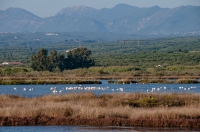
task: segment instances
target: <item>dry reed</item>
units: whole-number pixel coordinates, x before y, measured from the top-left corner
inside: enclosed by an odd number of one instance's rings
[[[110,94],[105,94],[98,96],[92,93],[69,93],[71,94],[57,95],[49,95],[40,97],[32,98],[23,98],[18,96],[4,95],[0,95],[0,117],[32,117],[43,116],[43,115],[51,117],[61,117],[84,118],[110,118],[141,119],[178,119],[196,119],[200,118],[200,94],[176,94],[172,93],[166,94],[155,94],[151,93],[147,94],[137,93]],[[135,103],[138,105],[133,105]]]

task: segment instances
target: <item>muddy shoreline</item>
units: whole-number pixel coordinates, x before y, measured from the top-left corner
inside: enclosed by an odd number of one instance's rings
[[[57,125],[57,126],[62,125],[66,125],[70,126],[81,125],[100,126],[125,126],[154,127],[179,127],[196,128],[200,128],[200,118],[196,119],[160,119],[155,120],[145,119],[134,119],[114,118],[104,118],[84,119],[75,118],[63,117],[53,117],[43,116],[39,116],[37,117],[0,117],[0,126],[35,126],[42,125],[46,126]]]

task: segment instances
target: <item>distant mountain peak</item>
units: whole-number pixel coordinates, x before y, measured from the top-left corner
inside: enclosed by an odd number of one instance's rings
[[[153,6],[150,8],[153,8],[162,9],[157,5]]]
[[[23,10],[25,9],[14,7],[10,7],[8,8],[4,11],[13,10]]]
[[[135,33],[142,34],[160,34],[164,35],[173,34],[181,34],[183,35],[192,33],[193,34],[200,34],[200,25],[199,27],[200,19],[200,11],[199,13],[200,6],[181,6],[174,8],[161,8],[158,6],[156,6],[141,8],[125,4],[119,4],[111,8],[97,9],[85,6],[84,5],[68,7],[62,9],[54,16],[46,18],[42,18],[38,17],[32,13],[20,8],[16,8],[12,7],[2,11],[0,9],[0,32],[12,32],[14,31],[19,32],[23,31],[32,32],[86,32],[107,32],[122,33],[131,34]]]
[[[126,7],[127,6],[132,7],[132,6],[127,4],[121,3],[114,6],[115,7]]]
[[[7,8],[4,12],[12,12],[10,13],[19,12],[27,12],[32,14],[33,13],[29,12],[28,11],[21,8],[11,7]]]
[[[82,5],[78,6],[74,6],[70,7],[67,7],[74,10],[82,10],[95,9],[93,8]]]
[[[41,19],[41,18],[26,10],[21,8],[11,7],[3,11],[1,11],[0,20],[5,20],[3,21],[8,20],[37,20],[35,19],[39,20]]]
[[[90,14],[96,11],[97,11],[97,9],[90,7],[85,6],[83,5],[79,5],[81,6],[76,6],[68,7],[64,8],[56,14],[57,16],[62,15],[68,15],[66,16],[75,15],[82,15],[86,13],[89,13]]]

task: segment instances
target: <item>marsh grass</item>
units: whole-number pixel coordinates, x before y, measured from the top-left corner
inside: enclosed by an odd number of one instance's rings
[[[97,96],[93,93],[69,93],[71,94],[55,95],[50,95],[32,98],[23,98],[19,96],[9,95],[0,95],[0,117],[35,117],[39,116],[60,117],[67,117],[83,119],[88,118],[113,118],[136,119],[149,119],[153,120],[160,119],[200,119],[200,94],[187,94],[165,93],[161,94],[153,93],[124,93],[108,94],[104,94]]]
[[[95,80],[86,80],[82,81],[78,80],[52,80],[54,79],[50,80],[26,80],[27,79],[21,80],[13,80],[12,78],[9,80],[0,80],[0,85],[14,85],[29,84],[101,84],[101,81]]]
[[[194,79],[179,79],[175,82],[181,84],[192,84],[199,83],[199,81]]]

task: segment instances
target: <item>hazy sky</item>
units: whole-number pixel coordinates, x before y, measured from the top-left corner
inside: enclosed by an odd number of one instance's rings
[[[74,6],[84,5],[89,7],[93,7],[97,9],[104,8],[104,7],[109,8],[111,8],[120,3],[123,3],[128,4],[133,6],[142,7],[149,7],[157,5],[162,8],[165,7],[172,8],[177,7],[183,5],[193,5],[200,6],[200,0],[0,0],[0,10],[4,10],[10,7],[17,7],[22,8],[31,12],[41,17],[53,16],[63,8]]]

